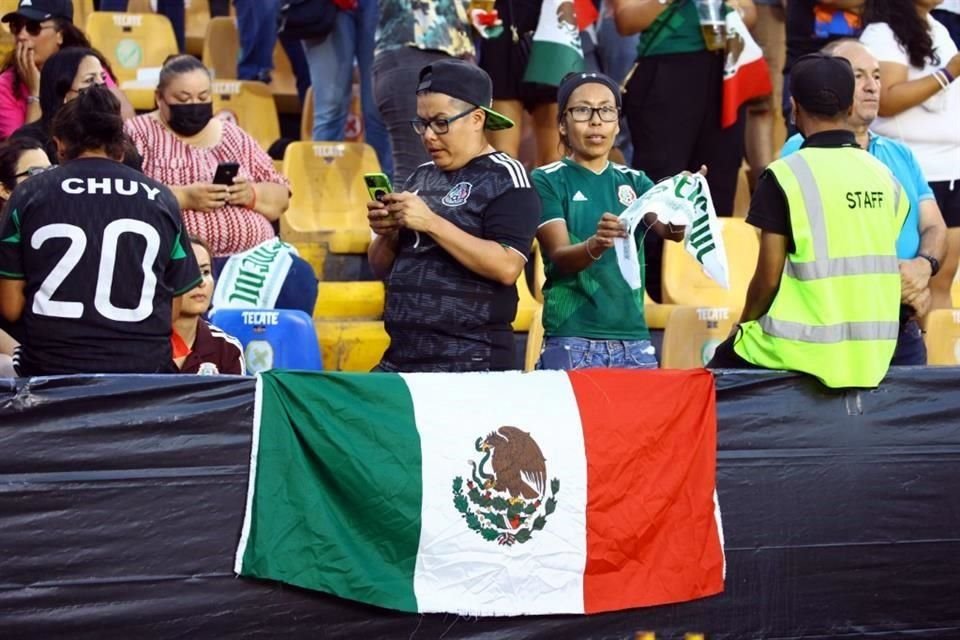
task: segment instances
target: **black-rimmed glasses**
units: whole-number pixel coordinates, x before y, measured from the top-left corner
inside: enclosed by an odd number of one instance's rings
[[[571,107],[566,110],[571,116],[574,122],[588,122],[592,120],[595,113],[599,115],[600,120],[604,122],[614,122],[618,120],[620,116],[620,111],[617,107],[606,105],[599,107],[579,106]]]
[[[24,171],[15,175],[15,178],[32,177],[40,174],[53,168],[52,164],[51,166],[41,167],[29,167]]]
[[[470,108],[460,113],[448,118],[435,118],[428,120],[417,118],[410,121],[411,126],[418,135],[423,135],[428,126],[435,134],[442,135],[448,133],[450,123],[466,116],[475,111],[478,107],[472,106]]]

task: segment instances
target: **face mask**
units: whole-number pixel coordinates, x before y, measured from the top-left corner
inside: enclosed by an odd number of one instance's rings
[[[187,104],[167,105],[170,113],[168,124],[172,130],[183,136],[189,137],[197,134],[206,126],[213,116],[213,103],[198,103],[196,104]]]

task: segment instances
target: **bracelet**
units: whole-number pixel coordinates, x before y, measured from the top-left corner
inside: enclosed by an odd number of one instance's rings
[[[590,250],[589,243],[590,237],[584,242],[586,252],[589,257],[595,262],[601,259],[602,255],[600,256],[594,256]]]
[[[932,73],[933,78],[936,80],[941,87],[941,90],[946,90],[949,85],[945,75],[942,74],[940,70],[937,70]]]
[[[938,70],[944,75],[944,76],[948,82],[948,84],[954,82],[956,78],[950,72],[947,67],[943,67]]]
[[[253,194],[253,197],[251,201],[247,206],[247,208],[254,209],[257,201],[257,196],[256,192],[255,187],[251,185],[251,190]]]
[[[27,104],[32,104],[41,102],[40,101],[39,96],[29,95],[26,99]]]

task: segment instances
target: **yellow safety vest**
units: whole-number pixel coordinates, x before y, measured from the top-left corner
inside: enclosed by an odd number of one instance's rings
[[[757,320],[743,323],[741,335],[734,345],[735,352],[749,362],[767,368],[801,371],[819,378],[828,388],[876,387],[886,374],[899,334],[900,278],[895,243],[909,211],[909,201],[887,167],[861,149],[845,148],[806,148],[769,165],[786,197],[796,251],[787,256],[779,287],[768,313]]]

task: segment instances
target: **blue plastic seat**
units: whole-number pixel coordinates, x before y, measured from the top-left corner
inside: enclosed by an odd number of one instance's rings
[[[322,371],[322,358],[314,326],[311,317],[299,310],[255,309],[219,309],[211,313],[211,322],[243,343],[248,372],[254,374],[274,368]]]

